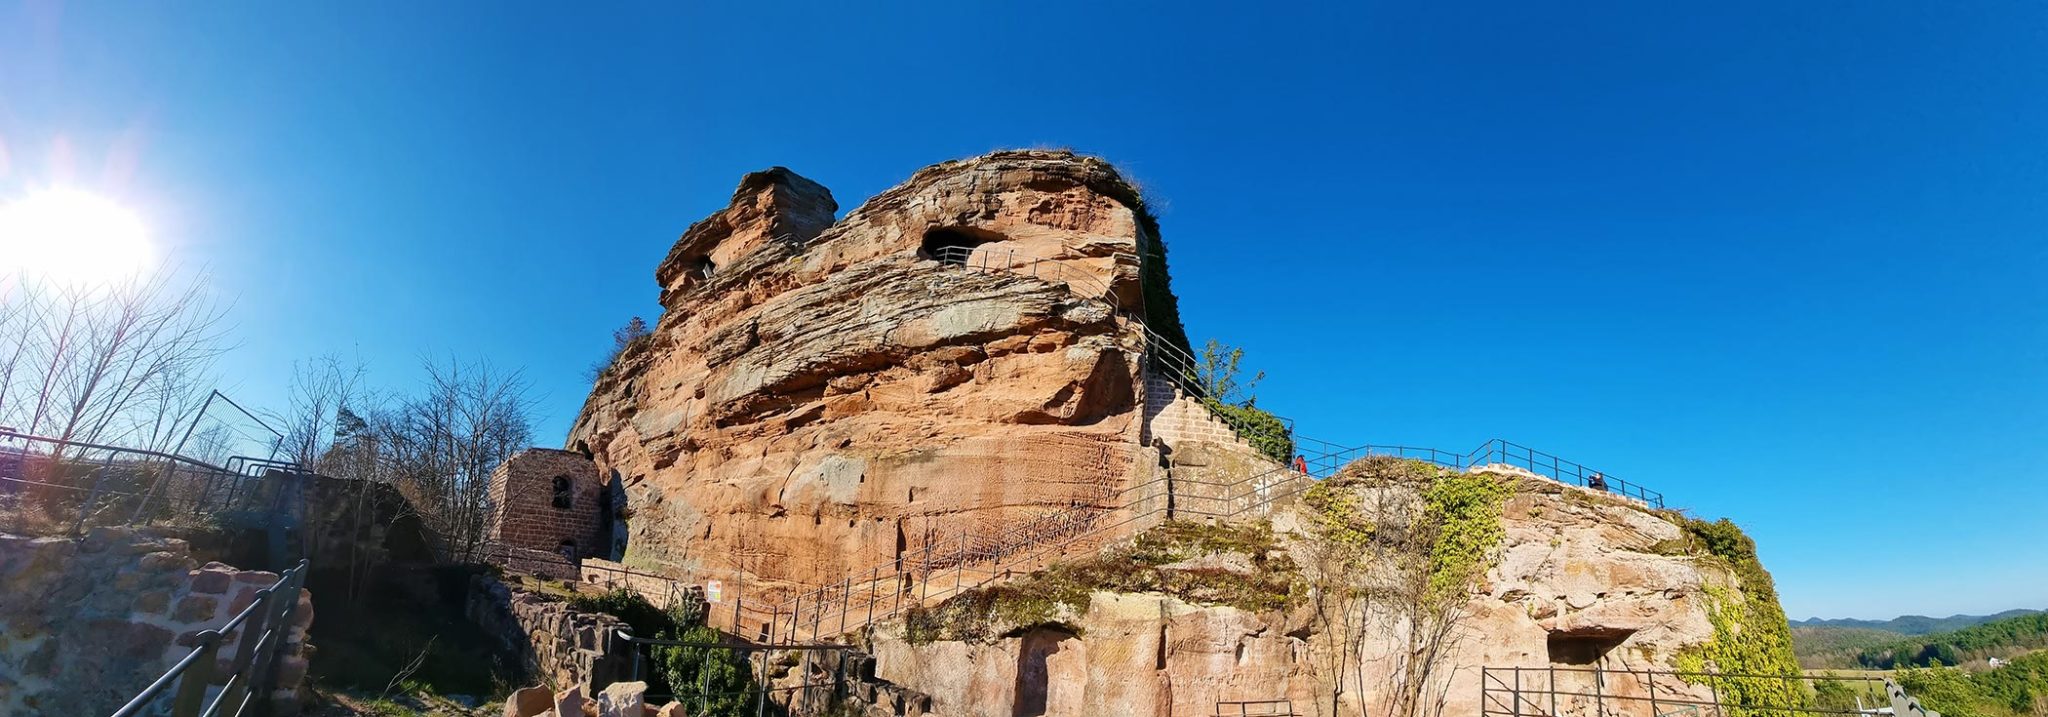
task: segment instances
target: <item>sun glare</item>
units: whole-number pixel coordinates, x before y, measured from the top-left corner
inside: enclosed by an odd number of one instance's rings
[[[74,190],[58,189],[39,192],[0,204],[0,275],[22,274],[66,283],[87,284],[117,281],[134,275],[149,267],[154,257],[144,225],[132,212],[102,197]]]

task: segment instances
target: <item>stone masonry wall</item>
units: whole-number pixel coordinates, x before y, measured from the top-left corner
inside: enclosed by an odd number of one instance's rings
[[[526,669],[557,690],[581,686],[584,695],[594,694],[614,682],[631,679],[633,646],[616,635],[624,623],[607,614],[577,612],[564,602],[550,600],[529,592],[511,588],[488,574],[472,577],[466,608],[468,618],[500,641],[507,654],[517,655]]]
[[[563,543],[574,544],[574,557],[603,554],[611,544],[610,528],[604,519],[602,506],[604,486],[592,461],[574,452],[532,447],[511,457],[493,472],[488,496],[493,510],[485,538],[496,545],[562,554]],[[555,479],[567,478],[571,497],[567,508],[556,506]]]
[[[191,651],[199,631],[217,628],[255,601],[255,593],[277,581],[276,573],[237,570],[217,562],[197,567],[184,540],[123,528],[99,528],[82,538],[36,538],[0,533],[0,714],[107,714],[119,708]],[[287,639],[287,652],[279,666],[277,698],[285,698],[284,711],[292,709],[307,666],[306,632],[313,617],[310,593],[302,592]],[[219,655],[225,669],[244,636],[230,633]]]
[[[1162,378],[1148,375],[1146,382],[1146,441],[1163,445],[1169,468],[1172,518],[1187,520],[1216,520],[1231,516],[1255,518],[1264,517],[1300,487],[1294,484],[1307,478],[1284,467],[1239,438],[1231,427],[1214,416],[1201,402]]]

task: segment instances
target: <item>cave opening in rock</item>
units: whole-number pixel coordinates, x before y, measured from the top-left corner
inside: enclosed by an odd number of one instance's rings
[[[715,274],[717,267],[715,263],[707,257],[700,257],[693,263],[692,272],[695,278],[699,280],[706,280],[710,278]]]
[[[1552,664],[1575,665],[1596,665],[1612,650],[1627,640],[1635,631],[1631,629],[1593,627],[1568,630],[1552,631],[1548,634],[1547,645],[1549,660]]]
[[[975,248],[981,245],[1006,239],[1000,234],[979,228],[954,226],[932,228],[925,232],[919,252],[921,258],[939,261],[943,264],[958,266],[966,265]]]

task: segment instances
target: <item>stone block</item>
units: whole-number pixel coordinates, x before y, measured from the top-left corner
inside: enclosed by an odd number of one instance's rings
[[[171,595],[169,589],[158,589],[145,592],[137,596],[134,603],[134,607],[137,612],[153,615],[162,614],[168,608]]]
[[[139,562],[139,569],[155,573],[168,572],[185,572],[191,570],[195,562],[192,558],[181,553],[165,551],[147,553]]]
[[[584,707],[589,701],[584,695],[582,686],[573,686],[555,696],[555,712],[559,715],[584,715]]]
[[[644,682],[618,682],[608,686],[598,695],[597,702],[600,717],[643,717],[645,701],[644,696],[649,686]]]
[[[229,606],[228,615],[231,616],[239,613],[254,603],[258,588],[244,584],[236,593]]]
[[[308,661],[306,657],[295,655],[288,655],[281,658],[277,664],[276,680],[278,685],[286,687],[296,686],[305,677],[308,667]]]
[[[243,571],[235,574],[234,578],[237,582],[255,584],[266,586],[276,583],[279,579],[279,574],[265,571]]]
[[[180,601],[171,616],[173,620],[186,623],[198,623],[211,620],[217,611],[219,606],[218,598],[202,595],[189,595]]]
[[[232,584],[233,576],[230,572],[216,568],[219,563],[209,563],[207,567],[201,570],[191,572],[192,593],[219,594],[226,592],[227,588]]]
[[[544,686],[535,686],[517,690],[507,699],[503,713],[503,717],[534,717],[553,710],[555,698],[551,690]]]

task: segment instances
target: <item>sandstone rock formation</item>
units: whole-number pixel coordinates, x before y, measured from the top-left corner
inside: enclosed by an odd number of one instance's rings
[[[1137,192],[1104,162],[1063,152],[1018,151],[935,165],[834,221],[835,201],[824,188],[783,168],[746,175],[727,208],[689,228],[655,273],[667,311],[647,338],[629,347],[599,379],[567,441],[567,449],[593,457],[603,481],[624,487],[627,534],[622,556],[585,552],[688,579],[720,579],[750,599],[790,594],[797,587],[834,583],[935,541],[977,536],[1001,537],[1050,512],[1115,505],[1120,491],[1153,477],[1163,461],[1147,430],[1144,387],[1142,318],[1169,336],[1181,334],[1162,275],[1141,277],[1139,255],[1161,251]],[[1175,428],[1208,421],[1180,411]]]
[[[1238,701],[1283,703],[1300,715],[1330,714],[1334,698],[1345,713],[1384,714],[1405,644],[1401,619],[1378,613],[1362,618],[1363,636],[1340,671],[1327,659],[1338,640],[1304,600],[1317,587],[1305,576],[1285,608],[1252,610],[1218,601],[1186,599],[1190,585],[1248,579],[1247,556],[1226,551],[1158,568],[1179,575],[1160,582],[1183,594],[1097,590],[1049,619],[1006,622],[1001,616],[1030,610],[1001,605],[1049,588],[1028,582],[996,596],[971,637],[918,631],[918,618],[879,627],[870,635],[878,679],[929,694],[932,715],[947,717],[1007,717],[1011,715],[1211,715],[1219,703]],[[1492,554],[1495,562],[1471,590],[1429,693],[1442,698],[1445,717],[1478,715],[1482,667],[1562,668],[1558,689],[1591,694],[1593,676],[1569,670],[1673,669],[1677,657],[1715,639],[1713,594],[1733,589],[1740,580],[1727,565],[1689,542],[1685,528],[1632,502],[1510,471],[1500,473],[1517,486],[1499,510],[1505,537]],[[1274,515],[1275,530],[1306,572],[1316,546],[1303,506]],[[1707,687],[1659,682],[1665,698],[1712,699]],[[1555,715],[1593,715],[1589,701],[1564,699]],[[1629,690],[1624,681],[1610,678],[1604,689]]]

